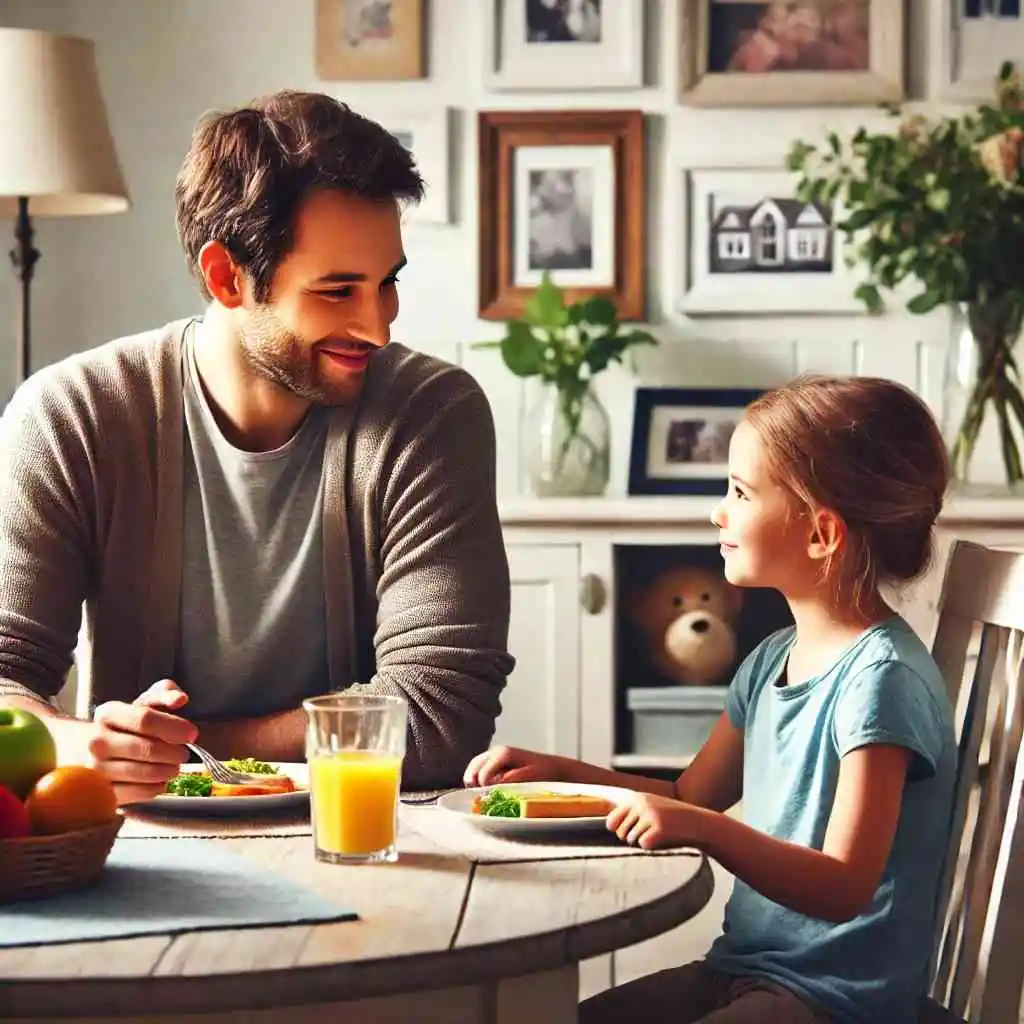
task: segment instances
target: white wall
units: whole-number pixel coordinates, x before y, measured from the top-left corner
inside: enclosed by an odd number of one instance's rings
[[[468,351],[468,342],[500,335],[500,326],[476,319],[476,111],[489,108],[642,107],[649,116],[648,284],[650,317],[664,344],[644,354],[640,376],[644,383],[769,385],[802,370],[883,373],[913,384],[937,408],[947,327],[944,316],[686,319],[674,311],[684,275],[680,169],[686,162],[698,166],[775,165],[794,137],[814,136],[826,126],[842,130],[878,116],[872,109],[694,111],[676,102],[677,0],[647,0],[647,87],[631,93],[488,94],[482,86],[483,4],[491,0],[430,0],[429,77],[421,82],[370,84],[317,81],[313,67],[313,0],[56,0],[0,0],[0,24],[56,29],[94,39],[111,123],[134,205],[127,215],[38,223],[39,263],[33,301],[36,365],[201,309],[198,293],[183,264],[173,224],[173,182],[196,118],[207,108],[229,106],[282,87],[321,88],[357,106],[448,105],[455,109],[452,155],[455,218],[452,226],[409,226],[406,239],[410,263],[401,283],[402,310],[394,338],[465,363],[487,388],[499,425],[499,469],[503,492],[518,487],[517,421],[522,391],[493,353]],[[609,372],[600,383],[614,420],[613,490],[624,490],[630,435],[633,379]],[[909,77],[913,96],[921,97],[927,61],[924,0],[911,4]],[[0,324],[14,324],[15,287],[0,275]],[[8,393],[13,382],[13,339],[0,347],[0,393]]]

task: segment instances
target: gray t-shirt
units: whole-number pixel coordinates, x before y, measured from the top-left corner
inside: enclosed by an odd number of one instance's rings
[[[193,718],[250,717],[296,707],[303,697],[325,690],[328,677],[322,555],[322,470],[328,419],[325,409],[314,406],[292,438],[280,448],[266,452],[239,451],[224,438],[212,414],[198,374],[193,346],[201,324],[194,322],[185,346],[184,401],[186,432],[184,451],[184,537],[181,602],[174,680],[190,695],[189,714]]]

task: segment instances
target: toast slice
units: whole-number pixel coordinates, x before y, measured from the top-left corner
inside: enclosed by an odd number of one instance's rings
[[[614,804],[605,798],[579,794],[551,794],[535,795],[525,794],[520,797],[520,818],[557,818],[604,817],[613,809]]]

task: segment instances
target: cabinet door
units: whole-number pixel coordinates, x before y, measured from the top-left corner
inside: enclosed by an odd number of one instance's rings
[[[497,722],[494,742],[524,747],[571,756],[579,756],[579,705],[580,683],[579,650],[580,605],[579,600],[579,548],[575,545],[532,545],[510,544],[507,549],[511,576],[511,610],[509,648],[517,663],[502,694],[502,712]]]

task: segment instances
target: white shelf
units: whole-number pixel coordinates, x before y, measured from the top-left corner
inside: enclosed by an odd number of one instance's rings
[[[719,498],[715,496],[621,496],[541,499],[527,496],[510,496],[499,500],[499,511],[502,523],[507,527],[524,526],[667,526],[696,523],[710,526],[710,515]],[[1024,492],[1012,493],[998,486],[965,488],[954,492],[947,502],[939,519],[940,524],[947,525],[954,523],[973,524],[991,523],[1024,525]]]
[[[628,754],[624,753],[613,755],[611,764],[613,768],[626,769],[653,769],[682,770],[688,767],[692,762],[694,755],[682,755]]]

